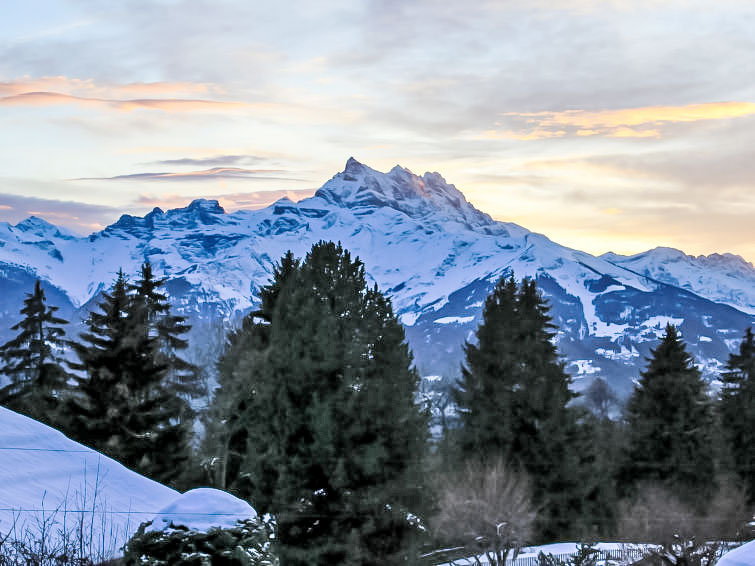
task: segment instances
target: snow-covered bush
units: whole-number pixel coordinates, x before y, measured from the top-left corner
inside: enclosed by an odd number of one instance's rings
[[[179,526],[153,531],[149,530],[150,523],[143,524],[124,549],[124,563],[128,566],[277,566],[278,562],[272,551],[272,543],[274,539],[274,530],[272,522],[255,518],[239,522],[233,528],[212,528],[206,531],[192,530],[186,527]]]

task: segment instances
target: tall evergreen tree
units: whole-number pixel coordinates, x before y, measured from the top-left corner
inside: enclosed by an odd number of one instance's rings
[[[730,354],[726,372],[721,377],[723,383],[720,402],[721,425],[727,439],[735,470],[746,486],[750,502],[755,502],[755,441],[755,339],[752,328],[748,328],[740,345],[739,352]]]
[[[198,367],[186,361],[180,354],[188,348],[188,341],[185,337],[192,327],[186,323],[186,317],[173,314],[166,294],[161,291],[165,284],[166,279],[156,279],[150,262],[146,261],[141,267],[140,278],[136,284],[130,286],[134,301],[138,302],[146,320],[140,322],[149,329],[150,334],[158,338],[156,355],[159,362],[167,367],[167,381],[171,390],[188,400],[197,398],[205,393],[200,381],[200,371]],[[190,413],[185,416],[185,420],[191,420],[194,415]]]
[[[231,451],[242,452],[238,444],[243,441],[245,457],[239,464],[237,490],[248,496],[259,510],[274,513],[277,519],[279,551],[283,565],[353,564],[371,565],[403,562],[417,528],[410,513],[419,513],[422,495],[420,467],[427,433],[427,416],[415,406],[414,396],[418,380],[401,327],[387,299],[375,288],[367,289],[363,264],[338,245],[322,242],[314,246],[301,264],[288,253],[277,268],[272,283],[261,291],[262,305],[231,343],[220,372],[234,375],[225,384],[235,383],[239,400]]]
[[[189,412],[188,405],[168,383],[169,360],[160,353],[161,336],[150,320],[151,313],[148,295],[130,293],[125,276],[121,270],[110,293],[105,293],[98,312],[91,312],[87,322],[88,330],[73,347],[80,361],[70,365],[81,374],[76,378],[77,386],[68,404],[72,420],[69,434],[77,440],[98,450],[143,474],[164,483],[173,483],[180,474],[190,455],[191,424],[181,421],[180,416]]]
[[[120,270],[110,293],[103,293],[103,299],[98,305],[100,312],[91,311],[86,322],[88,330],[80,335],[80,341],[71,343],[79,361],[70,363],[72,369],[78,372],[75,391],[69,400],[70,427],[68,433],[72,438],[116,459],[123,459],[123,451],[130,435],[125,427],[130,409],[129,396],[130,379],[128,362],[133,358],[130,346],[134,336],[132,321],[129,317],[129,301],[125,274]]]
[[[689,503],[701,503],[705,494],[710,494],[714,488],[715,467],[714,463],[712,407],[707,395],[707,387],[674,326],[668,324],[660,345],[655,348],[637,387],[628,401],[626,410],[627,446],[619,482],[626,489],[640,482],[658,483]]]
[[[38,278],[35,283],[33,292],[27,295],[20,313],[24,318],[10,329],[19,332],[15,337],[0,347],[0,357],[4,363],[0,372],[10,379],[10,383],[0,390],[0,404],[8,408],[54,426],[60,426],[62,415],[60,411],[61,395],[65,390],[70,376],[63,366],[63,352],[66,346],[64,326],[67,321],[55,315],[58,307],[47,305],[44,291]]]
[[[544,508],[538,522],[542,537],[565,536],[573,532],[591,486],[582,476],[583,466],[590,456],[582,449],[589,444],[580,423],[580,411],[567,405],[576,396],[569,388],[571,381],[552,341],[554,327],[548,314],[549,307],[539,292],[534,281],[526,278],[518,287],[513,275],[501,279],[485,302],[482,322],[477,331],[477,344],[465,344],[466,363],[454,397],[460,411],[461,426],[454,433],[458,457],[464,460],[503,458],[525,469],[532,478],[535,502]]]

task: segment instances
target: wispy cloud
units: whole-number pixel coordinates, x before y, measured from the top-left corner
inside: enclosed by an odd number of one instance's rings
[[[276,169],[250,169],[235,167],[214,167],[209,169],[195,171],[175,172],[150,172],[126,174],[109,177],[81,177],[70,180],[75,181],[162,181],[166,180],[173,181],[194,181],[224,179],[271,180],[303,181],[303,179],[291,178],[279,175],[287,171]]]
[[[660,137],[664,126],[704,121],[734,119],[755,115],[755,103],[747,102],[715,102],[678,106],[654,106],[594,111],[581,110],[526,112],[509,112],[502,114],[504,120],[510,122],[510,128],[487,130],[479,136],[486,139],[507,138],[521,140],[535,140],[569,136],[585,137],[590,136],[600,136],[620,138],[637,138]]]
[[[62,76],[50,77],[24,77],[8,81],[0,81],[0,95],[7,96],[36,92],[52,92],[88,98],[101,98],[108,99],[131,98],[172,97],[180,98],[223,94],[224,90],[220,86],[209,83],[185,82],[136,82],[121,84],[99,83],[90,78],[86,79]]]
[[[78,96],[63,93],[39,91],[41,92],[26,92],[7,96],[0,98],[0,106],[33,106],[78,105],[89,107],[106,107],[121,111],[130,111],[138,109],[146,109],[159,110],[167,112],[216,111],[233,111],[248,105],[244,103],[227,101],[196,99],[162,98],[126,99],[109,99]]]
[[[15,223],[34,215],[45,219],[52,223],[64,226],[80,233],[103,228],[106,221],[116,217],[121,212],[117,207],[93,204],[79,201],[51,199],[10,194],[0,194],[0,220]]]
[[[253,155],[218,155],[216,156],[197,158],[192,158],[188,157],[173,159],[168,159],[151,162],[156,165],[172,166],[223,167],[238,165],[259,163],[266,160],[262,157]]]
[[[213,197],[218,200],[225,210],[230,211],[244,209],[254,210],[264,208],[285,197],[293,201],[298,201],[313,195],[316,189],[304,189],[300,190],[277,190],[231,193],[217,195]],[[185,195],[171,194],[152,195],[142,194],[137,199],[135,203],[139,208],[148,208],[159,207],[163,209],[185,207],[194,197]]]

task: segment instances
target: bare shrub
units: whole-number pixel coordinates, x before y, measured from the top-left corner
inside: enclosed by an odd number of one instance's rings
[[[666,488],[653,484],[647,484],[641,487],[634,498],[620,503],[617,526],[619,538],[626,541],[649,542],[665,545],[679,544],[678,540],[739,540],[743,535],[749,514],[745,502],[745,494],[735,483],[723,481],[713,498],[706,502],[702,502],[694,508],[683,502]]]
[[[514,471],[500,460],[490,464],[470,463],[461,471],[444,477],[440,483],[440,510],[431,525],[435,533],[461,547],[465,554],[478,557],[485,556],[491,566],[504,565],[508,554],[516,555],[520,547],[528,540],[532,533],[536,512],[531,500],[531,492],[528,479],[523,473]]]
[[[0,533],[0,566],[86,566],[108,562],[120,554],[120,546],[127,537],[129,525],[118,527],[112,521],[105,502],[100,493],[99,468],[93,491],[87,492],[85,481],[83,490],[67,494],[55,508],[46,508],[44,496],[39,510],[19,510],[14,513],[10,526]]]

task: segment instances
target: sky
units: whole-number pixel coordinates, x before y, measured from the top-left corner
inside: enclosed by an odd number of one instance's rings
[[[344,166],[349,156],[383,172],[399,164],[419,174],[436,170],[463,192],[470,202],[496,219],[518,223],[561,244],[593,253],[637,253],[658,246],[672,246],[694,255],[728,251],[755,260],[755,1],[710,1],[479,0],[473,3],[427,0],[268,1],[180,0],[58,0],[0,0],[0,221],[17,222],[33,214],[86,235],[128,214],[185,206],[195,197],[216,198],[228,211],[265,206],[284,195],[296,200],[310,195]]]

